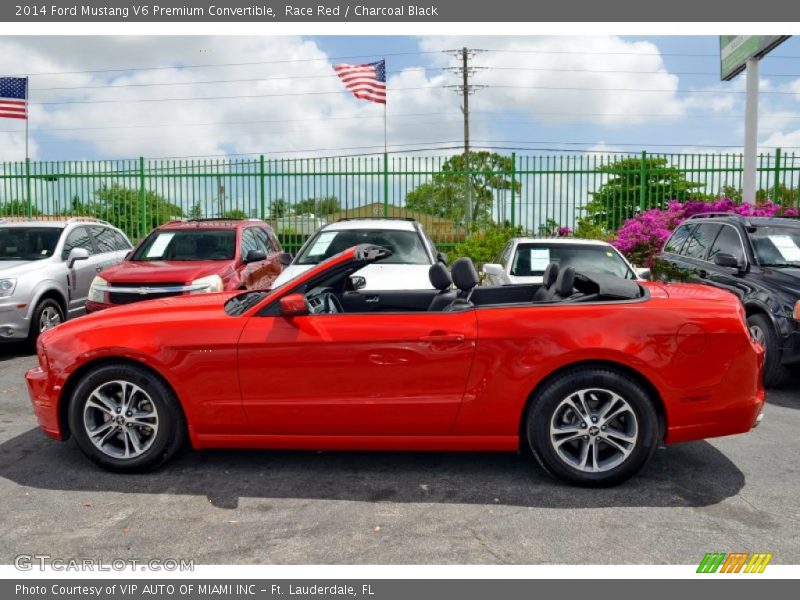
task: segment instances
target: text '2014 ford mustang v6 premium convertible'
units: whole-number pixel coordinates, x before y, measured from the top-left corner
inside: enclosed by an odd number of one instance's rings
[[[547,470],[565,481],[586,485],[609,485],[623,481],[643,468],[657,445],[745,432],[757,424],[765,397],[760,378],[764,350],[749,335],[741,305],[733,294],[699,285],[639,282],[549,267],[541,284],[481,288],[471,260],[458,259],[449,272],[442,262],[430,266],[431,290],[366,291],[358,269],[391,255],[385,248],[362,244],[346,250],[271,291],[254,290],[155,300],[109,310],[60,325],[42,335],[38,344],[39,366],[26,374],[34,409],[45,433],[60,440],[73,435],[82,451],[101,466],[118,471],[138,471],[163,464],[188,438],[194,448],[220,448],[515,451],[529,448]]]

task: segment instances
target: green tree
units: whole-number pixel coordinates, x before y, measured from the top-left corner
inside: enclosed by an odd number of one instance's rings
[[[188,213],[187,217],[193,219],[198,219],[202,217],[202,208],[200,202],[195,202],[192,206]]]
[[[467,159],[464,154],[453,156],[444,163],[440,171],[432,176],[431,181],[420,185],[406,195],[406,204],[409,209],[431,214],[461,224],[466,224],[466,190],[470,192],[473,222],[482,227],[492,222],[492,210],[495,192],[502,190],[512,190],[513,195],[521,191],[521,183],[516,181],[512,184],[511,173],[513,169],[512,159],[496,153],[482,152],[470,152]],[[469,169],[469,184],[465,176]]]
[[[248,214],[244,211],[240,209],[232,209],[223,213],[222,217],[226,219],[245,219],[249,218]]]
[[[454,247],[453,257],[459,257],[466,256],[472,259],[478,269],[486,262],[493,262],[511,238],[523,235],[522,227],[512,227],[508,225],[502,225],[490,224],[481,231],[475,233],[459,244]]]
[[[317,198],[309,198],[302,200],[295,205],[294,210],[296,215],[312,214],[316,216],[322,216],[334,213],[339,211],[341,207],[338,197],[334,196],[326,196]]]
[[[283,199],[275,199],[271,201],[270,206],[269,218],[274,219],[285,217],[288,212],[287,202]]]
[[[0,217],[19,216],[39,216],[43,213],[34,206],[32,206],[30,202],[16,199],[13,199],[0,204]]]
[[[624,221],[632,217],[643,208],[664,208],[669,200],[687,200],[696,197],[704,184],[687,180],[684,172],[677,168],[669,165],[666,158],[652,157],[643,159],[638,157],[622,159],[613,163],[599,166],[596,170],[609,176],[596,192],[591,193],[592,198],[586,207],[591,220],[612,230],[618,229]]]
[[[116,183],[109,186],[103,185],[95,191],[95,197],[92,203],[87,206],[90,214],[108,221],[134,237],[145,234],[155,227],[171,219],[185,217],[181,207],[171,203],[164,197],[152,191],[146,191],[143,204],[140,189],[126,188]],[[144,205],[145,216],[142,221],[142,209]]]

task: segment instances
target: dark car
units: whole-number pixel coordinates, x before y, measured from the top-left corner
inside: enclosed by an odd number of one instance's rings
[[[687,219],[674,231],[655,261],[654,275],[662,279],[701,283],[730,291],[740,298],[745,308],[748,326],[754,339],[766,348],[764,372],[765,385],[775,387],[785,384],[791,375],[791,369],[800,363],[800,221],[791,218],[765,217],[748,217],[727,213],[703,213]]]

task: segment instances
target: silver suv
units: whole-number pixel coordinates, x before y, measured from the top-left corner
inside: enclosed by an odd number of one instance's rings
[[[44,218],[12,218],[0,219],[0,341],[27,341],[32,348],[41,332],[57,325],[68,318],[82,314],[91,282],[97,274],[105,268],[120,263],[133,246],[123,232],[104,221],[85,217],[52,219]]]

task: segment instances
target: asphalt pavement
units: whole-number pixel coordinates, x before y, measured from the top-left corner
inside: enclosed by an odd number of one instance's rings
[[[128,476],[106,473],[86,460],[73,443],[49,440],[37,428],[22,376],[37,360],[13,347],[0,347],[0,563],[10,564],[16,555],[45,553],[58,558],[194,559],[197,564],[541,564],[699,563],[706,551],[773,552],[773,563],[800,564],[800,378],[790,389],[769,392],[763,424],[749,434],[660,448],[643,474],[619,487],[602,490],[578,489],[552,480],[527,456],[496,453],[406,453],[219,451],[186,452],[156,473]]]

